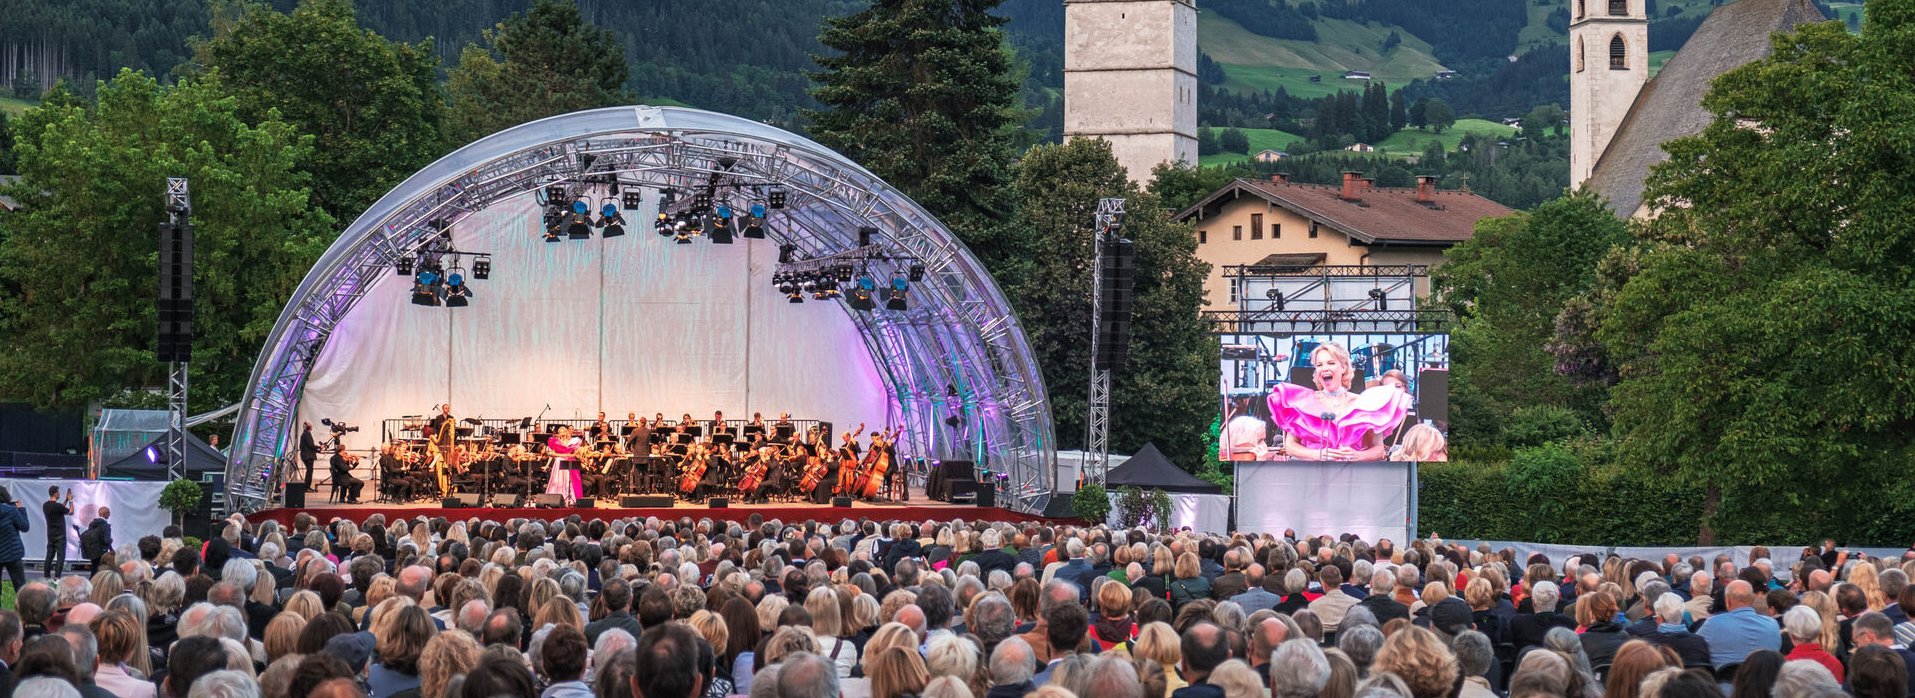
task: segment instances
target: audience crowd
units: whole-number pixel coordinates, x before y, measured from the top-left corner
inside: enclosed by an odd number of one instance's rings
[[[589,698],[1023,698],[1487,698],[1915,696],[1914,551],[1903,560],[1870,558],[1824,545],[1774,556],[1759,547],[1745,566],[1726,556],[1636,560],[1593,552],[1559,559],[1425,539],[1408,543],[1247,532],[1227,536],[1086,527],[967,522],[779,521],[517,519],[502,523],[432,518],[321,522],[301,512],[290,526],[232,518],[212,540],[189,547],[176,530],[113,550],[91,572],[27,584],[0,618],[0,698],[497,697]]]

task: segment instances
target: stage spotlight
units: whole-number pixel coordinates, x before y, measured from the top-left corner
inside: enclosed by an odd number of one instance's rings
[[[854,271],[852,267],[848,265],[843,265],[835,268],[835,277],[838,282],[849,282],[853,280],[854,276]]]
[[[439,306],[441,303],[438,286],[440,279],[438,274],[429,270],[420,272],[415,278],[411,302],[416,305],[427,306]]]
[[[550,184],[545,187],[545,193],[546,203],[553,205],[559,205],[560,202],[567,198],[567,191],[563,184]]]
[[[794,244],[780,244],[779,264],[790,264],[797,261],[797,255],[798,247]]]
[[[788,278],[779,283],[777,288],[779,292],[785,294],[790,303],[803,303],[803,297],[799,285]]]
[[[413,261],[411,257],[407,256],[403,256],[394,261],[394,274],[402,276],[409,276],[413,275]]]
[[[1387,310],[1387,294],[1382,288],[1374,288],[1369,290],[1368,294],[1370,298],[1376,302],[1376,310],[1381,311]]]
[[[886,310],[903,311],[907,309],[907,295],[909,286],[906,277],[899,276],[893,278],[887,293]]]
[[[466,307],[471,294],[465,284],[462,273],[455,271],[448,275],[445,302],[445,307]]]
[[[863,311],[873,311],[876,307],[874,297],[876,290],[876,281],[868,275],[862,275],[857,280],[850,293],[848,303],[852,309]]]
[[[712,209],[713,198],[711,194],[703,192],[699,192],[694,195],[691,210],[695,212],[702,213],[708,212]]]
[[[544,240],[549,243],[560,241],[565,219],[564,209],[555,204],[546,209],[544,216]]]
[[[872,227],[861,227],[857,229],[859,247],[866,247],[870,246],[874,243],[876,235],[879,233],[879,229]]]
[[[474,261],[472,269],[473,278],[479,280],[484,280],[489,279],[491,268],[491,264],[489,256],[481,256]]]
[[[620,196],[622,209],[630,210],[637,210],[642,204],[642,197],[641,192],[634,190],[627,190],[623,194],[619,194],[614,190],[614,194]]]
[[[672,223],[669,215],[662,212],[657,215],[655,223],[655,230],[661,237],[668,237],[672,236],[674,232]]]
[[[909,281],[914,282],[919,282],[923,280],[925,272],[925,268],[923,264],[919,263],[915,263],[909,266]]]
[[[749,210],[749,215],[744,224],[742,230],[743,237],[750,239],[763,239],[765,235],[763,224],[766,212],[764,204],[760,203],[753,203]]]
[[[589,214],[590,206],[583,198],[572,202],[571,209],[566,230],[568,237],[575,240],[591,238],[592,230],[591,218]]]
[[[716,206],[716,212],[710,222],[710,233],[711,241],[715,244],[733,244],[733,237],[731,226],[732,210],[728,205],[721,203]]]
[[[605,238],[619,237],[625,235],[625,221],[617,205],[610,199],[605,199],[602,204],[600,217],[596,224],[602,228],[601,236]]]
[[[782,209],[786,207],[787,201],[787,191],[782,187],[774,187],[768,190],[767,196],[769,208],[774,209]]]

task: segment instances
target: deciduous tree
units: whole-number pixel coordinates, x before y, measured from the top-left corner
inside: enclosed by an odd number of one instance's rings
[[[222,405],[240,393],[261,344],[295,285],[322,249],[333,220],[312,205],[307,174],[297,166],[311,154],[313,139],[278,119],[249,124],[213,74],[162,87],[148,75],[125,71],[98,89],[98,104],[85,103],[57,88],[42,105],[20,116],[18,151],[21,180],[4,191],[22,203],[22,210],[0,218],[0,399],[76,407],[131,387],[164,385],[166,369],[154,360],[157,226],[162,221],[167,176],[190,178],[196,238],[194,408]]]

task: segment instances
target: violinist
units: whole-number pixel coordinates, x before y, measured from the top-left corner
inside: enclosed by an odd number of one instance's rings
[[[613,434],[605,412],[599,411],[595,422],[588,429],[588,434],[592,442],[599,442],[610,440]]]

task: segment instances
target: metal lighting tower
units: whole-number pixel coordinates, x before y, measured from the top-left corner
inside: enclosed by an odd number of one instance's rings
[[[1092,263],[1093,275],[1090,351],[1092,360],[1091,365],[1087,420],[1086,455],[1083,467],[1084,479],[1102,483],[1108,470],[1109,450],[1108,439],[1111,384],[1111,368],[1100,353],[1103,331],[1104,260],[1106,242],[1114,242],[1118,237],[1124,214],[1125,198],[1104,198],[1099,200],[1096,215]]]
[[[193,234],[189,219],[191,203],[187,178],[167,178],[166,202],[167,220],[160,229],[160,269],[158,358],[169,363],[167,395],[168,409],[168,426],[165,438],[165,449],[169,481],[183,479],[186,474],[185,420],[187,411],[188,375],[192,336],[192,306]]]

